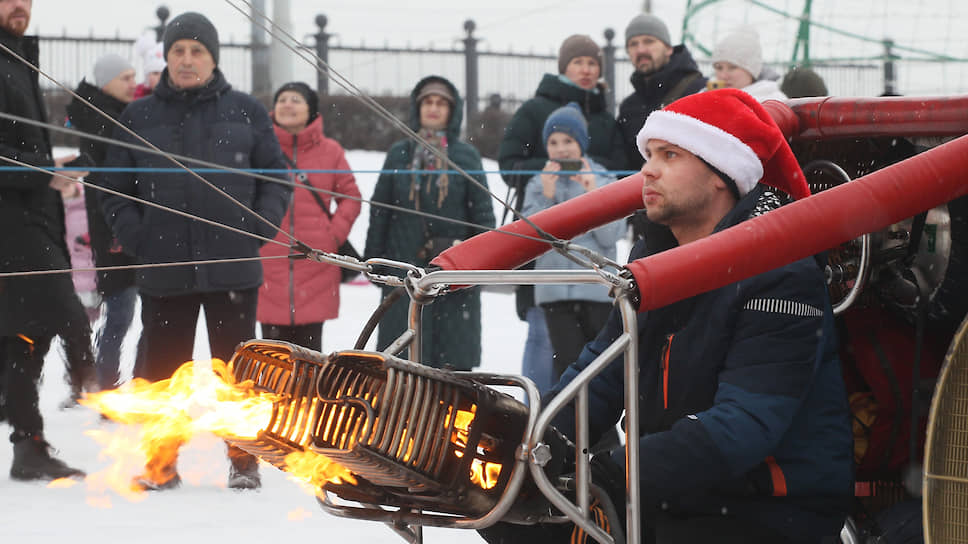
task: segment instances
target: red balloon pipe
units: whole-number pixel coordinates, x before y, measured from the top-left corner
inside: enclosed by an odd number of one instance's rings
[[[827,249],[866,232],[874,231],[954,198],[938,187],[933,172],[937,169],[964,168],[965,158],[949,151],[938,154],[952,142],[901,163],[767,214],[781,226],[763,229],[805,234],[810,227],[800,225],[819,225],[815,230],[828,232],[827,238],[819,238],[809,253],[797,252],[798,258]],[[862,99],[825,97],[793,100],[787,102],[767,101],[764,106],[787,137],[794,139],[815,139],[899,135],[961,135],[968,131],[968,97],[916,98],[899,97]],[[529,218],[543,230],[560,239],[570,239],[599,226],[625,217],[643,207],[641,196],[641,174],[634,174],[605,187],[538,213]],[[507,235],[507,232],[539,237],[531,226],[519,220],[496,231],[481,234],[443,252],[432,263],[448,270],[500,270],[517,268],[549,250],[549,243]],[[770,256],[777,255],[777,249],[796,250],[799,240],[791,240],[769,250]],[[784,220],[787,208],[810,210],[792,220]],[[918,192],[917,183],[935,188],[927,194]],[[923,197],[936,194],[940,197],[922,205]],[[899,193],[901,186],[910,187],[911,195]],[[919,166],[895,170],[910,161]],[[845,227],[835,235],[832,229],[838,225]],[[688,253],[693,253],[699,245],[690,244]],[[825,218],[814,224],[812,215]],[[741,278],[731,275],[725,284]],[[894,208],[910,210],[891,214]],[[892,221],[879,221],[883,217],[892,217]],[[736,258],[721,257],[727,263]],[[756,274],[771,268],[757,268]],[[795,260],[790,258],[772,267]],[[873,183],[883,184],[884,188],[874,187]],[[839,197],[845,190],[849,196]],[[680,250],[673,255],[684,255]]]
[[[823,251],[866,233],[873,232],[968,193],[968,135],[891,166],[785,206],[698,241],[633,262],[628,265],[638,284],[642,300],[639,311],[662,307],[678,300],[721,287]]]
[[[622,219],[643,207],[641,191],[642,183],[642,173],[637,173],[532,215],[528,218],[546,232],[559,239],[571,239],[599,226]],[[550,249],[549,242],[524,238],[507,234],[514,233],[540,238],[534,229],[522,220],[518,220],[497,230],[480,234],[446,250],[436,257],[431,263],[447,270],[506,270],[516,268],[532,260]]]
[[[830,97],[795,99],[787,101],[767,101],[762,104],[777,123],[784,135],[795,140],[823,140],[841,138],[885,136],[959,136],[968,132],[968,96],[950,97],[901,97],[863,98],[836,98]]]

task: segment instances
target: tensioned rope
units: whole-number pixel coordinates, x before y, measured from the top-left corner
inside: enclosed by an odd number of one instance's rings
[[[255,24],[259,24],[271,35],[282,43],[298,57],[308,62],[317,70],[326,70],[326,74],[339,85],[359,99],[372,110],[398,128],[408,137],[426,147],[473,184],[490,195],[495,200],[531,225],[542,238],[536,238],[515,233],[505,233],[548,243],[560,252],[584,266],[595,266],[596,258],[589,262],[583,262],[568,252],[569,242],[559,240],[543,231],[476,180],[467,172],[455,164],[444,154],[430,146],[407,126],[375,101],[357,88],[315,55],[310,59],[303,56],[300,50],[287,43],[269,28],[258,22],[230,1],[225,0],[235,9],[241,12]],[[280,232],[284,231],[241,203],[183,164],[184,161],[207,165],[216,171],[241,172],[256,178],[296,187],[295,183],[248,170],[230,168],[187,157],[182,157],[162,151],[104,112],[10,49],[0,44],[1,48],[35,71],[65,90],[71,95],[149,147],[148,149],[114,139],[100,137],[84,133],[76,133],[83,138],[107,141],[113,145],[124,145],[159,154],[169,159],[180,168],[171,170],[186,172],[195,177],[240,207]],[[91,184],[65,176],[58,175],[95,189],[114,193],[146,205],[152,206],[265,241],[287,246],[302,251],[310,248],[288,233],[284,234],[296,243],[292,246],[186,213],[175,210],[128,195],[107,190],[103,187]],[[358,198],[362,202],[394,209],[401,212],[427,216],[440,220],[458,223],[481,230],[496,230],[479,225],[403,207]],[[133,267],[181,266],[188,264],[201,264],[221,261],[221,260],[169,263],[155,263],[140,265],[129,265]],[[48,129],[74,132],[66,128],[22,118],[13,120],[43,125]],[[357,198],[318,188],[299,185],[301,187],[343,198]],[[278,28],[267,16],[245,1],[250,8],[274,28]],[[578,253],[586,256],[590,254],[587,249],[574,246]],[[53,171],[35,167],[33,169],[54,175]],[[0,112],[0,117],[18,117]],[[299,44],[292,36],[284,33],[288,39]],[[56,271],[36,271],[36,273],[53,273]],[[21,168],[33,166],[20,163]],[[26,274],[22,272],[4,274]]]
[[[375,206],[420,216],[473,228],[483,231],[498,230],[497,228],[486,227],[470,222],[382,202],[377,202],[317,187],[310,187],[287,180],[265,175],[258,169],[242,169],[221,165],[204,160],[145,147],[107,137],[89,134],[73,129],[0,111],[0,118],[41,127],[54,131],[147,153],[173,157],[182,163],[195,164],[212,171],[246,174],[254,178],[274,183],[301,188],[336,197],[355,200]],[[535,241],[547,241],[540,238],[518,233],[501,231],[505,234]],[[185,169],[172,169],[177,172],[183,172]],[[400,173],[404,170],[397,170],[390,173]],[[284,172],[293,172],[296,170],[287,170]],[[105,188],[94,186],[99,189]],[[107,170],[118,170],[109,168]]]
[[[184,163],[203,165],[205,171],[243,173],[271,182],[292,186],[297,186],[292,182],[264,175],[260,169],[241,169],[221,166],[202,160],[145,147],[111,138],[89,134],[55,124],[35,120],[8,113],[0,112],[0,118],[44,128],[54,131],[163,156],[170,155]],[[68,167],[57,167],[43,168],[0,156],[0,160],[10,163],[16,166],[0,166],[0,172],[14,170],[34,170],[74,181],[84,186],[107,192],[180,215],[265,241],[288,247],[292,246],[191,214],[92,184],[82,180],[56,173],[60,170],[75,170]],[[81,271],[101,271],[209,264],[224,262],[238,262],[284,258],[283,256],[266,257],[237,258],[128,265],[121,267],[94,267],[29,271],[0,273],[0,277],[40,275]],[[301,188],[337,197],[352,199],[375,206],[457,224],[484,231],[497,231],[498,229],[418,210],[370,200],[320,188],[297,185]],[[91,171],[140,171],[149,169],[125,168],[90,168]],[[501,231],[503,234],[547,243],[546,240],[518,233]],[[149,170],[168,171],[175,173],[184,172],[184,168],[158,168]],[[305,257],[305,253],[294,253],[284,257],[293,258]],[[404,171],[386,171],[380,170],[372,173],[381,172],[399,173]],[[300,170],[279,170],[280,173],[301,171]],[[346,263],[330,263],[344,267]],[[352,173],[357,171],[334,171]],[[578,253],[585,252],[582,247]]]
[[[267,15],[247,0],[241,0],[249,9],[251,14],[233,3],[233,0],[224,0],[227,4],[265,31],[273,38],[319,73],[324,75],[403,132],[407,137],[423,146],[432,154],[443,161],[450,167],[456,170],[466,179],[489,195],[520,220],[526,223],[556,251],[566,258],[584,267],[596,268],[600,262],[616,266],[603,256],[597,255],[590,261],[585,261],[572,254],[569,250],[569,246],[578,247],[567,240],[562,240],[548,233],[477,181],[455,163],[444,153],[432,146],[370,96],[366,94],[314,52],[307,51],[297,39],[280,27]],[[586,256],[593,254],[584,247],[581,252]],[[262,21],[268,23],[268,28]]]
[[[63,89],[74,98],[80,101],[116,126],[150,148],[157,151],[161,150],[116,119],[106,113],[51,76],[0,42],[0,50],[7,52],[17,60]],[[246,206],[231,195],[216,186],[200,175],[193,172],[169,154],[165,154],[166,158],[171,161],[177,166],[182,168],[188,173],[245,211],[266,224],[274,230],[282,233],[294,242],[299,242],[296,238]]]

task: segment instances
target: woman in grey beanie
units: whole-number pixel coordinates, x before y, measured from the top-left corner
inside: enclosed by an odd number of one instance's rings
[[[749,26],[742,26],[729,33],[716,44],[711,58],[715,72],[715,81],[710,82],[713,87],[738,88],[748,93],[761,102],[769,99],[784,100],[788,98],[780,89],[778,83],[774,80],[764,77],[762,54],[759,35],[755,29]]]

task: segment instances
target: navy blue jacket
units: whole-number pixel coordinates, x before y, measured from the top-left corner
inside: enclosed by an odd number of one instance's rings
[[[821,536],[839,534],[853,490],[852,439],[845,387],[842,380],[833,317],[821,268],[813,257],[639,315],[640,461],[643,508],[697,514],[711,514],[726,511],[778,530],[794,540],[817,541]],[[592,441],[618,421],[624,406],[624,365],[621,357],[591,382],[589,392]],[[553,393],[570,381],[622,332],[621,320],[615,311],[606,326],[565,373]],[[717,227],[717,232],[748,218],[763,190],[759,187],[742,199]],[[566,408],[554,422],[567,436],[574,436],[574,411]],[[639,241],[629,260],[667,248],[647,248]]]
[[[200,89],[178,90],[169,85],[166,69],[153,93],[128,105],[119,121],[162,150],[236,168],[276,169],[285,170],[287,166],[265,107],[252,96],[233,90],[217,68],[211,81]],[[125,250],[143,263],[258,257],[262,241],[139,203],[120,196],[102,193],[101,202],[105,218]],[[272,239],[277,231],[188,173],[146,172],[111,172],[104,175],[104,184],[111,189]],[[187,266],[138,269],[136,282],[141,291],[153,297],[254,288],[262,284],[262,264],[258,261]],[[278,226],[286,208],[291,187],[240,174],[221,173],[202,176],[271,223]],[[109,146],[106,167],[175,168],[175,164],[163,156],[116,146]],[[144,146],[132,136],[118,128],[113,136],[118,140]]]

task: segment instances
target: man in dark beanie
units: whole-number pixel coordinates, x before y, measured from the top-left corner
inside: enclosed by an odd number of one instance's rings
[[[636,136],[650,113],[660,109],[681,97],[693,94],[705,88],[706,81],[686,46],[682,44],[673,46],[668,28],[664,22],[655,15],[645,13],[635,16],[625,29],[626,51],[635,68],[630,80],[635,91],[621,102],[617,119],[625,145],[626,168],[634,170],[640,169],[644,161],[636,145]],[[643,237],[648,227],[648,220],[642,210],[629,218],[635,239]]]
[[[191,12],[176,16],[167,27],[163,41],[167,66],[153,94],[126,107],[119,121],[163,150],[239,169],[286,170],[286,164],[266,108],[252,96],[233,90],[217,66],[219,47],[217,30],[205,16]],[[255,337],[257,293],[263,279],[261,262],[253,260],[173,267],[148,267],[137,270],[136,283],[141,297],[143,331],[134,375],[152,381],[170,378],[177,368],[192,358],[196,324],[200,308],[205,312],[212,357],[228,361],[238,343]],[[222,173],[210,176],[237,204],[190,174],[151,171],[137,172],[132,169],[172,166],[151,155],[112,145],[106,165],[124,170],[105,174],[105,185],[113,190],[205,218],[264,238],[274,238],[291,190],[286,184],[270,182],[240,173]],[[102,196],[103,213],[124,250],[143,264],[257,258],[262,240],[149,207],[120,195]],[[181,483],[176,468],[179,441],[158,449],[167,452],[148,459],[145,472],[134,480],[136,486],[146,490],[169,489]],[[261,486],[256,458],[231,446],[229,488],[250,489]],[[114,138],[136,145],[141,144],[129,133],[117,130]]]
[[[705,87],[706,81],[685,45],[673,45],[668,28],[662,20],[654,15],[644,13],[634,17],[625,29],[626,49],[629,58],[636,68],[630,79],[635,91],[621,102],[617,119],[622,131],[626,146],[627,168],[639,169],[644,161],[636,146],[636,137],[648,115],[681,97],[699,92]]]
[[[213,59],[214,63],[218,65],[219,55],[219,40],[217,30],[205,16],[195,12],[186,12],[176,17],[166,26],[163,41],[164,52],[166,57],[174,44],[179,40],[187,39],[197,41],[204,45]]]

